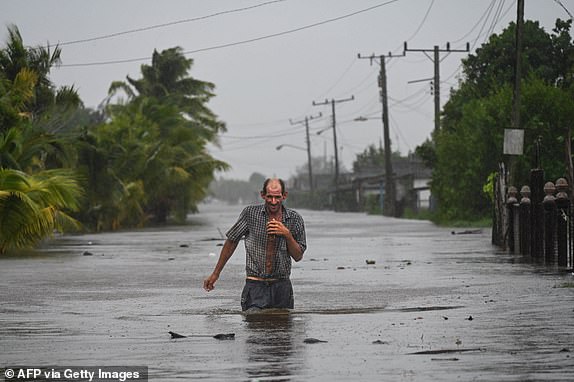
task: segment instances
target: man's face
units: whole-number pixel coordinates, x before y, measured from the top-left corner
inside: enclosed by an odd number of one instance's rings
[[[283,201],[287,196],[281,192],[281,184],[277,181],[271,181],[267,186],[266,193],[261,193],[262,198],[265,200],[265,205],[269,212],[274,213],[278,212],[280,208]]]

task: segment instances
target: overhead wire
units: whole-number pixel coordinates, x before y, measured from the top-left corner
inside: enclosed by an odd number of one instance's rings
[[[275,3],[286,1],[287,0],[272,0],[260,4],[213,13],[208,15],[185,19],[149,26],[137,28],[129,30],[107,34],[90,38],[81,39],[62,42],[57,45],[64,46],[77,44],[90,42],[117,37],[125,35],[147,31],[171,26],[181,24],[203,20],[227,14],[245,11],[269,5]]]
[[[498,6],[492,19],[491,24],[486,34],[487,37],[491,36],[498,22],[501,15],[505,0],[499,0]]]
[[[353,58],[350,63],[347,67],[335,82],[329,89],[322,93],[324,94],[316,98],[320,99],[325,97],[325,94],[327,94],[340,83],[340,82],[346,75],[350,70],[356,63],[356,58]]]
[[[401,0],[387,0],[385,2],[366,8],[340,16],[328,19],[299,27],[283,31],[253,38],[234,42],[215,45],[208,47],[189,50],[182,52],[183,55],[188,55],[196,53],[220,49],[247,44],[268,39],[279,37],[334,22],[361,14],[391,4]],[[149,57],[140,57],[138,58],[124,59],[105,61],[83,63],[63,64],[59,67],[81,67],[92,66],[109,65],[127,63],[145,61],[149,60]]]
[[[500,20],[504,18],[513,7],[514,7],[515,1],[514,1],[508,6],[504,12],[501,12],[505,2],[505,0],[499,2],[498,10],[493,18],[493,22],[491,22],[491,26],[488,31],[484,36],[483,42],[486,43],[494,29]],[[484,18],[483,26],[476,39],[475,39],[471,49],[474,49],[478,40],[482,35],[482,30],[488,21],[488,15],[490,15],[492,9],[496,3],[497,0],[492,0],[487,10],[483,14],[479,20],[480,23]],[[447,82],[461,71],[462,65],[462,61],[455,70],[443,81],[440,83],[445,83]],[[473,26],[470,32],[455,42],[458,42],[469,35],[476,27],[478,23]]]
[[[570,12],[563,4],[560,0],[554,0],[555,2],[561,6],[568,15],[569,15],[570,19],[573,19],[573,15]]]
[[[427,20],[431,10],[433,7],[435,0],[431,0],[431,1],[422,19],[416,29],[405,41],[409,41],[418,35],[418,34]],[[374,71],[371,71],[368,76],[363,79],[360,83],[349,91],[346,93],[355,93],[355,89],[359,88],[363,83],[373,75]],[[356,114],[359,114],[361,110],[372,107],[372,98],[368,104],[357,111]],[[387,66],[387,69],[390,73],[390,70],[394,66],[393,64],[398,61],[393,60],[389,66]],[[380,98],[378,94],[375,98],[377,104]],[[367,87],[364,87],[359,93],[365,90]],[[372,85],[369,83],[368,88]]]
[[[487,7],[481,16],[478,20],[467,33],[458,39],[451,42],[455,43],[454,44],[458,43],[464,40],[469,36],[472,34],[472,33],[478,26],[486,16],[488,12],[488,10],[492,8],[496,0],[492,0],[490,4]]]

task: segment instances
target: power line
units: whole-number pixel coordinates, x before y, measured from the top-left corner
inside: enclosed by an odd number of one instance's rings
[[[407,42],[413,39],[418,33],[422,28],[427,19],[434,4],[434,0],[432,0],[422,20],[419,25],[415,31],[410,37],[406,39]],[[396,50],[399,50],[403,47],[399,46]]]
[[[184,55],[231,47],[250,43],[273,38],[282,36],[319,26],[344,19],[373,10],[377,8],[397,2],[398,0],[388,0],[388,1],[357,11],[347,14],[300,27],[284,31],[249,39],[228,43],[216,45],[209,47],[186,51],[183,52]],[[92,66],[109,65],[145,61],[149,60],[149,57],[141,57],[137,58],[116,60],[93,62],[87,63],[65,64],[60,65],[59,67],[79,67]]]
[[[335,176],[334,180],[335,190],[335,209],[336,211],[338,206],[339,180],[339,172],[338,149],[337,145],[336,124],[335,104],[351,101],[355,99],[353,95],[351,97],[343,99],[331,99],[330,101],[326,99],[322,102],[317,102],[313,101],[312,104],[314,106],[329,105],[330,103],[332,110],[332,124],[334,145],[335,161]]]
[[[440,52],[446,52],[448,56],[452,52],[463,52],[468,53],[470,49],[470,45],[468,42],[466,45],[466,49],[463,50],[459,49],[450,49],[450,45],[451,44],[447,43],[446,49],[439,49],[438,45],[436,45],[431,49],[409,49],[407,46],[407,42],[404,42],[404,52],[421,52],[427,56],[434,64],[434,76],[433,80],[434,88],[433,86],[435,115],[434,118],[434,131],[438,132],[440,125],[440,75],[439,66],[440,62],[439,55]],[[426,52],[434,52],[433,57],[430,57]]]
[[[423,18],[419,24],[419,25],[415,31],[410,37],[406,39],[407,42],[413,39],[418,33],[422,28],[427,19],[434,4],[434,0],[431,0],[431,2]],[[402,49],[402,45],[399,45],[394,49],[392,53],[394,54],[398,54]],[[392,62],[390,66],[389,64],[389,69],[393,66]]]
[[[490,14],[490,11],[494,4],[496,0],[492,0],[491,2],[478,20],[474,25],[465,35],[458,39],[453,41],[454,45],[455,44],[466,39],[478,26],[487,15],[488,14]],[[480,36],[480,31],[479,34]]]
[[[223,11],[203,16],[174,21],[171,22],[133,29],[125,31],[107,34],[90,38],[74,40],[60,43],[57,45],[62,46],[84,43],[112,38],[124,35],[142,32],[180,24],[203,20],[227,14],[245,11],[279,2],[287,1],[285,0],[273,0],[251,6]]]
[[[487,38],[492,34],[499,20],[504,6],[505,0],[500,0],[497,8],[493,17],[490,28],[488,30],[487,34]]]
[[[290,124],[293,125],[304,123],[306,132],[306,148],[308,159],[308,165],[309,187],[312,194],[314,191],[314,185],[312,169],[312,165],[311,146],[309,130],[309,120],[316,119],[322,117],[322,113],[317,114],[319,115],[313,116],[305,116],[304,120],[294,121],[290,120]],[[282,145],[276,147],[278,151]]]
[[[347,74],[354,65],[355,65],[356,61],[357,60],[353,59],[350,64],[330,88],[324,92],[322,93],[324,94],[316,98],[323,98],[325,95],[326,94],[330,93],[332,89],[336,87],[340,82]]]
[[[393,55],[389,52],[388,55],[379,55],[377,58],[374,54],[369,57],[362,57],[359,53],[358,58],[361,59],[368,59],[372,62],[378,59],[380,70],[378,81],[380,89],[382,108],[383,133],[384,149],[385,175],[384,182],[384,199],[383,214],[386,216],[394,216],[395,212],[395,181],[393,177],[393,173],[391,155],[391,146],[389,134],[389,121],[388,98],[387,85],[386,60],[395,57],[404,57],[406,52],[406,41],[405,44],[405,50],[401,56]]]
[[[556,3],[560,5],[569,16],[571,20],[573,17],[573,16],[569,11],[562,3],[562,2],[558,0],[554,0]]]
[[[298,128],[294,129],[291,128],[287,131],[283,132],[279,132],[275,134],[269,134],[250,136],[230,136],[224,135],[220,138],[224,138],[240,140],[249,140],[253,139],[270,138],[275,138],[298,134]]]
[[[406,41],[409,41],[415,37],[419,32],[422,28],[427,19],[434,4],[435,0],[431,0],[431,1],[421,21],[415,31]],[[327,90],[323,94],[331,93],[330,92],[344,77],[349,71],[356,61],[355,59],[351,64],[344,72],[336,82]],[[362,85],[367,79],[369,79],[372,74],[373,73],[369,73],[369,76],[363,80],[357,85],[354,88],[347,91],[344,93],[360,93],[362,91],[356,91],[356,89]],[[394,50],[402,49],[402,45],[400,45]],[[318,97],[319,98],[323,98],[325,95]]]

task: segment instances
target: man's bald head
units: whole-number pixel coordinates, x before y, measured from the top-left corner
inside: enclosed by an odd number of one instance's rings
[[[279,191],[282,195],[286,194],[286,192],[285,185],[283,180],[278,178],[269,178],[264,181],[262,192],[261,190],[262,195],[264,195],[270,192],[275,192]]]

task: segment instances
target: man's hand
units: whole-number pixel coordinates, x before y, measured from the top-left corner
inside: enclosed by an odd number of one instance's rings
[[[284,237],[289,235],[291,234],[288,228],[283,225],[281,221],[275,220],[273,219],[267,223],[267,234],[274,235],[284,236]]]
[[[219,277],[216,273],[212,273],[211,275],[204,280],[203,288],[208,292],[214,289],[214,286]]]

